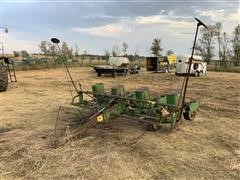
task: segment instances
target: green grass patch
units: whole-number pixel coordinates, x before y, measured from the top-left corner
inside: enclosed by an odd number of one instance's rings
[[[225,67],[221,66],[220,68],[220,66],[212,65],[208,65],[207,68],[208,71],[224,72],[229,72],[240,73],[240,66],[229,66],[229,65]]]

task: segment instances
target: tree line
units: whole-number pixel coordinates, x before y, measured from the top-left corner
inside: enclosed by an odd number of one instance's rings
[[[198,55],[202,56],[203,60],[208,64],[212,61],[214,56],[216,56],[215,52],[217,51],[218,53],[217,55],[219,59],[219,62],[220,66],[226,67],[228,63],[233,63],[234,66],[239,66],[240,64],[240,25],[237,25],[234,30],[231,37],[227,33],[222,31],[223,27],[221,23],[217,22],[219,23],[217,23],[213,25],[208,25],[208,29],[200,29],[200,36],[198,39],[195,49],[195,54]],[[161,39],[159,38],[155,38],[152,43],[152,45],[150,49],[153,55],[157,56],[161,56],[162,54],[163,49],[161,46]],[[173,50],[168,50],[166,55],[173,54]]]
[[[240,64],[240,25],[236,26],[233,31],[232,36],[229,35],[225,32],[223,32],[223,28],[222,24],[218,22],[219,23],[217,23],[213,25],[208,25],[208,29],[201,29],[200,32],[200,37],[198,40],[196,47],[196,53],[197,55],[201,55],[205,62],[210,63],[214,56],[218,56],[220,66],[227,66],[227,64],[232,62],[234,66],[239,66]],[[216,55],[215,52],[219,52]]]
[[[218,56],[220,66],[227,66],[227,64],[231,63],[235,66],[240,66],[240,25],[238,24],[234,29],[230,37],[226,32],[223,32],[223,25],[219,22],[213,25],[208,25],[208,29],[200,29],[200,33],[195,49],[195,54],[202,56],[203,60],[209,64],[213,59],[213,57]],[[107,59],[111,56],[118,56],[135,57],[139,56],[136,48],[134,55],[128,54],[128,44],[124,41],[121,46],[115,45],[113,46],[111,51],[107,50],[108,49],[103,49],[105,58]],[[72,59],[81,55],[88,55],[85,49],[82,54],[80,54],[80,50],[78,45],[76,43],[74,48],[70,47],[66,42],[63,42],[60,47],[62,52],[68,59]],[[40,51],[45,55],[57,55],[57,49],[55,45],[50,42],[45,41],[41,41],[39,45]],[[161,43],[161,38],[154,38],[151,45],[149,49],[150,53],[155,56],[163,56],[163,49]],[[30,56],[26,49],[21,51],[13,51],[15,57],[20,57],[18,56],[26,57]],[[166,55],[174,54],[173,49],[168,49]]]

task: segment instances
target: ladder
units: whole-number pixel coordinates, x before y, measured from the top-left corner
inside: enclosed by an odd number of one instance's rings
[[[16,74],[15,72],[14,61],[8,58],[4,57],[4,53],[3,42],[0,42],[0,56],[1,56],[0,58],[3,59],[4,59],[4,61],[7,65],[9,77],[11,82],[17,82]]]
[[[17,82],[17,81],[14,65],[14,61],[9,62],[11,61],[9,61],[8,65],[7,63],[8,71],[11,83],[12,82]]]

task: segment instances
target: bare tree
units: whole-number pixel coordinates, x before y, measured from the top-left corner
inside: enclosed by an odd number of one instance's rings
[[[112,49],[112,56],[115,57],[120,55],[120,48],[116,45],[114,45]]]
[[[107,64],[110,56],[110,52],[108,50],[104,49],[103,48],[104,54],[107,62]]]
[[[47,45],[48,49],[47,48],[48,53],[54,56],[57,54],[57,50],[56,46],[52,43],[49,42]]]
[[[238,24],[235,28],[233,34],[232,44],[233,50],[233,58],[234,66],[239,66],[240,64],[240,25]]]
[[[72,59],[73,57],[73,49],[71,48],[69,48],[68,44],[65,42],[63,42],[61,48],[62,52],[67,58]]]
[[[151,50],[149,47],[150,46],[146,46],[145,48],[145,52],[146,56],[151,56],[152,55]]]
[[[220,66],[222,66],[221,51],[221,43],[222,39],[221,35],[222,31],[222,24],[219,22],[215,24],[216,28],[216,35],[218,42],[218,52],[220,64]]]
[[[210,25],[209,24],[208,29],[204,29],[206,28],[200,30],[201,36],[198,40],[197,44],[195,48],[196,49],[196,53],[199,53],[207,63],[208,64],[209,64],[211,60],[214,55],[214,38],[216,35],[216,26],[214,25]]]
[[[74,43],[75,52],[74,53],[75,57],[78,57],[79,55],[80,49],[77,43]]]
[[[42,51],[44,55],[47,55],[49,52],[49,43],[46,41],[41,41],[39,45],[40,50]]]
[[[223,66],[226,66],[227,64],[227,60],[229,59],[230,55],[230,50],[228,46],[230,41],[230,39],[226,32],[224,32],[221,37],[220,42],[220,49],[219,56],[221,60]]]
[[[123,41],[122,47],[122,51],[124,56],[128,56],[127,55],[128,44],[124,42]]]
[[[139,51],[139,47],[137,46],[135,46],[134,57],[134,59],[135,63],[138,58],[138,64],[140,65]]]

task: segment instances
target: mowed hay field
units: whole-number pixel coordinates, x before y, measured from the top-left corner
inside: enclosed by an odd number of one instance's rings
[[[51,140],[59,105],[69,105],[71,101],[71,95],[65,73],[63,68],[55,69],[28,71],[17,71],[18,82],[10,84],[7,92],[0,93],[1,107],[0,142],[0,168],[1,179],[14,179],[18,178],[31,179],[240,179],[240,74],[230,73],[208,72],[207,77],[190,77],[187,99],[200,99],[201,107],[194,121],[190,122],[185,122],[172,131],[165,129],[154,132],[145,131],[144,127],[139,123],[118,118],[104,128],[95,128],[88,131],[84,136],[56,149],[51,147]],[[169,92],[175,92],[180,90],[183,77],[176,77],[173,73],[165,74],[148,73],[143,70],[139,75],[133,75],[125,77],[120,76],[116,78],[108,77],[97,77],[90,67],[80,68],[69,68],[76,82],[81,82],[84,90],[91,90],[91,85],[97,82],[104,82],[106,89],[110,90],[111,86],[118,84],[124,84],[127,90],[132,90],[142,87],[149,87],[152,95],[163,94]]]

